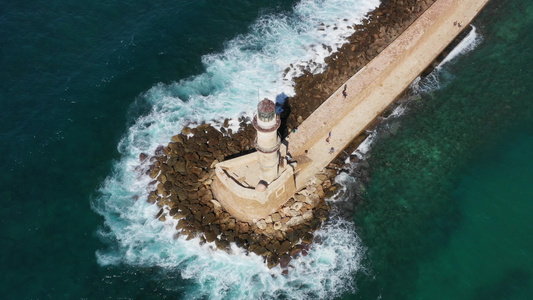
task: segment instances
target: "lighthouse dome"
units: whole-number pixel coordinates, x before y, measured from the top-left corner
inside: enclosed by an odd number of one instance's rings
[[[275,104],[276,103],[266,98],[264,99],[258,103],[258,112],[257,116],[261,121],[266,122],[272,121],[275,117],[276,116],[275,111]]]

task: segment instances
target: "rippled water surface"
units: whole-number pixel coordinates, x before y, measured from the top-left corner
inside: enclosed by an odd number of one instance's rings
[[[278,269],[268,270],[258,256],[247,256],[235,247],[233,255],[211,250],[213,246],[173,238],[173,223],[153,220],[157,209],[144,201],[148,179],[135,172],[140,152],[151,152],[188,123],[252,113],[257,98],[293,93],[291,79],[305,68],[318,73],[324,68],[323,60],[329,53],[322,43],[336,49],[352,31],[346,26],[360,21],[366,12],[380,4],[373,0],[236,1],[231,4],[200,1],[100,2],[59,0],[42,3],[34,1],[3,3],[0,15],[0,153],[0,199],[1,277],[0,290],[6,299],[132,299],[250,298],[441,299],[528,299],[533,297],[531,224],[533,134],[532,51],[533,5],[525,0],[491,2],[475,23],[481,42],[473,51],[457,55],[422,85],[421,94],[402,108],[403,115],[389,119],[375,134],[367,156],[372,178],[363,195],[364,203],[352,217],[335,216],[317,233],[321,238],[308,256],[293,261],[294,269],[285,277]],[[344,197],[330,202],[335,207],[354,199],[355,174],[344,174],[338,178],[343,184]],[[295,68],[283,74],[291,63]]]

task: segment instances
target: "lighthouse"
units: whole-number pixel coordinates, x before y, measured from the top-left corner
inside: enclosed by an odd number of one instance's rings
[[[255,141],[256,152],[251,153],[220,162],[215,165],[215,177],[212,182],[211,187],[213,195],[230,214],[240,221],[249,222],[265,218],[289,200],[296,192],[294,164],[280,164],[281,154],[286,152],[286,146],[281,143],[281,139],[277,132],[281,122],[280,117],[275,111],[275,103],[268,99],[264,99],[258,103],[257,110],[252,123],[257,133]]]
[[[257,132],[257,136],[255,142],[255,147],[257,151],[259,167],[259,176],[260,180],[270,183],[278,177],[279,173],[279,151],[281,143],[281,140],[277,132],[280,125],[280,117],[275,112],[275,103],[266,98],[258,103],[257,112],[253,120],[253,125]]]

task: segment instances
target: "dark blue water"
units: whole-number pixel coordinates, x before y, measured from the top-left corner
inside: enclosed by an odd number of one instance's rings
[[[185,299],[210,294],[199,291],[197,278],[183,279],[178,267],[170,270],[156,264],[98,264],[95,252],[117,248],[116,237],[103,238],[100,232],[106,228],[105,220],[91,207],[101,196],[99,190],[106,178],[112,177],[122,156],[117,147],[131,125],[153,108],[143,94],[158,84],[168,84],[205,72],[202,55],[221,52],[235,36],[247,33],[260,15],[289,13],[296,1],[239,1],[228,3],[205,1],[146,2],[116,1],[101,3],[92,1],[0,2],[0,165],[3,171],[0,176],[0,293],[4,299]],[[531,91],[533,6],[528,0],[492,2],[477,21],[485,41],[474,52],[461,58],[443,74],[446,87],[423,97],[402,120],[402,129],[395,136],[378,140],[370,160],[373,178],[366,197],[367,203],[354,218],[358,234],[367,250],[364,263],[370,277],[358,271],[352,277],[359,291],[345,295],[346,298],[421,299],[529,299],[533,297],[533,251],[530,220],[532,193],[532,173],[533,119]]]
[[[0,165],[3,171],[0,177],[0,237],[1,241],[0,262],[1,277],[0,293],[4,299],[53,299],[138,297],[148,299],[169,295],[173,298],[181,293],[165,293],[160,287],[164,281],[156,280],[158,268],[98,267],[94,252],[105,247],[96,233],[104,222],[91,208],[91,202],[104,178],[111,174],[113,160],[118,159],[117,144],[131,122],[150,109],[139,95],[158,83],[175,81],[203,72],[200,56],[222,50],[226,41],[247,31],[250,24],[261,14],[290,10],[295,1],[234,1],[231,5],[210,1],[147,1],[105,1],[1,1],[0,17]]]

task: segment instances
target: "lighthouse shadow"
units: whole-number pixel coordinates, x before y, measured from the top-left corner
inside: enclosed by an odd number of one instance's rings
[[[280,126],[278,129],[278,133],[283,141],[288,134],[287,123],[287,121],[291,111],[289,103],[289,98],[283,91],[282,93],[277,95],[276,98],[275,103],[276,115],[277,113],[280,117],[280,122],[281,120]]]

